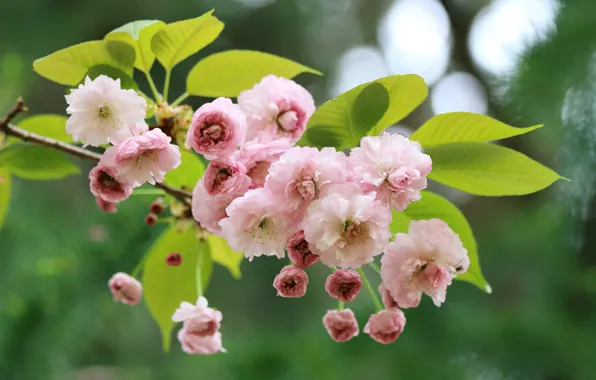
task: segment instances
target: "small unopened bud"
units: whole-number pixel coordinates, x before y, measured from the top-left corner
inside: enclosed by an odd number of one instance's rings
[[[381,311],[376,314],[371,315],[367,323],[364,328],[364,332],[370,335],[377,343],[388,344],[394,342],[403,331],[406,323],[406,319],[403,312],[395,307],[394,309],[384,310]]]
[[[105,201],[104,199],[98,196],[96,198],[96,203],[99,208],[104,212],[109,213],[115,213],[117,210],[117,203]]]
[[[150,210],[153,214],[158,215],[160,215],[164,210],[164,199],[162,198],[158,198],[152,202],[150,206]]]
[[[119,272],[113,275],[108,284],[110,288],[114,301],[119,301],[125,304],[134,305],[139,302],[142,296],[142,286],[140,282],[126,273]]]
[[[145,218],[145,222],[148,226],[152,226],[156,224],[157,220],[157,216],[155,214],[151,213],[149,213]]]
[[[301,297],[306,293],[308,282],[308,277],[305,271],[292,265],[289,265],[284,267],[276,277],[275,277],[273,285],[276,288],[278,296],[289,298],[297,298]]]
[[[358,335],[359,331],[358,323],[352,310],[348,309],[342,310],[329,310],[323,318],[323,322],[324,326],[331,338],[337,342],[344,342],[349,340]]]
[[[325,289],[329,295],[342,301],[346,302],[354,300],[361,289],[362,283],[359,273],[354,270],[337,270],[326,279]]]
[[[182,262],[182,257],[179,253],[175,252],[172,253],[171,253],[166,257],[166,261],[167,265],[172,266],[177,266],[181,264]]]

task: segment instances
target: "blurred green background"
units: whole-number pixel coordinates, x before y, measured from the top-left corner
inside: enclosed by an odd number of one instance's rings
[[[242,265],[243,279],[236,282],[223,267],[216,268],[207,295],[211,304],[224,312],[224,344],[229,353],[208,357],[184,355],[175,343],[170,354],[162,353],[159,332],[143,304],[132,308],[112,302],[106,283],[115,271],[131,271],[162,228],[142,224],[151,197],[134,197],[122,204],[117,215],[102,214],[96,207],[85,175],[54,182],[16,181],[8,217],[0,236],[0,380],[59,379],[396,379],[546,380],[596,379],[596,200],[596,3],[592,0],[269,0],[123,1],[25,0],[1,3],[0,20],[0,112],[10,109],[18,95],[24,95],[32,113],[65,112],[64,89],[34,74],[30,64],[36,58],[84,40],[99,39],[109,31],[131,20],[159,18],[167,22],[198,16],[212,7],[227,26],[216,43],[179,65],[173,73],[173,97],[183,91],[185,72],[205,54],[231,48],[255,49],[285,56],[325,72],[325,77],[303,76],[297,80],[311,90],[318,104],[362,82],[393,73],[417,72],[432,86],[428,102],[394,129],[407,134],[435,113],[463,110],[485,113],[517,126],[546,124],[540,131],[504,142],[573,179],[535,195],[517,198],[479,198],[442,188],[435,189],[459,204],[477,235],[482,266],[494,293],[488,296],[467,283],[457,282],[450,288],[447,301],[439,310],[426,298],[418,309],[406,311],[408,321],[405,333],[391,346],[378,345],[365,335],[339,345],[329,339],[320,321],[326,310],[337,305],[323,290],[326,273],[322,267],[310,269],[310,290],[301,301],[277,298],[271,284],[282,263],[265,257]],[[371,302],[364,295],[352,304],[362,327],[372,310]],[[164,73],[156,67],[152,75],[161,84]],[[192,98],[191,104],[198,107],[204,99]],[[79,162],[86,173],[90,164]]]

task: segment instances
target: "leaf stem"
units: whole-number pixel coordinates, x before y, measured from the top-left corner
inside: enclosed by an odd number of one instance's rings
[[[158,195],[156,196],[163,195],[164,193],[164,191],[160,189],[137,189],[133,191],[132,195],[141,195],[139,196],[148,195]]]
[[[147,80],[152,92],[156,102],[160,103],[160,96],[158,92],[155,84],[149,72],[145,72]]]
[[[196,279],[197,293],[197,297],[201,297],[203,294],[201,278],[201,258],[197,256],[196,269]],[[204,254],[203,253],[202,251],[199,255],[200,255]]]
[[[344,302],[340,300],[338,304],[338,310],[343,310],[344,308]]]
[[[381,273],[381,269],[376,263],[372,262],[371,263],[370,261],[369,266],[379,274]]]
[[[163,101],[167,103],[168,101],[168,95],[170,83],[171,75],[171,69],[166,69],[165,74],[164,86],[163,93]]]
[[[361,267],[357,269],[357,270],[361,277],[370,295],[377,312],[383,310],[383,306],[376,293],[373,289],[364,272]]]
[[[182,93],[177,99],[172,102],[171,105],[173,107],[178,105],[181,103],[191,95],[187,92]]]

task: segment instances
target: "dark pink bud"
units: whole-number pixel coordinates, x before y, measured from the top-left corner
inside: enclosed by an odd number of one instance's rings
[[[273,285],[277,290],[278,296],[289,298],[297,298],[301,297],[306,293],[308,282],[308,277],[305,271],[292,265],[289,265],[284,267],[276,277],[275,277]]]
[[[337,342],[344,342],[349,340],[358,335],[359,330],[358,323],[352,310],[348,309],[342,310],[329,310],[323,318],[323,323],[330,337]]]
[[[157,199],[151,203],[150,207],[150,211],[154,214],[156,215],[160,215],[164,210],[164,202],[163,198],[159,198]]]
[[[104,212],[109,213],[115,213],[117,210],[117,203],[105,201],[104,199],[99,196],[96,196],[96,203],[99,208]]]
[[[134,305],[139,302],[142,296],[142,286],[140,282],[126,273],[119,272],[113,275],[108,284],[110,288],[114,301],[119,301],[125,304]]]
[[[291,235],[288,239],[287,244],[287,248],[288,256],[297,267],[302,268],[307,268],[315,263],[319,260],[319,256],[312,253],[310,249],[309,244],[305,239],[304,235],[304,231],[301,230]]]
[[[360,276],[356,270],[338,270],[328,276],[325,286],[325,288],[329,295],[342,301],[346,302],[354,300],[361,289],[362,283]]]
[[[145,222],[147,225],[152,226],[156,224],[157,220],[157,216],[154,214],[153,213],[149,213],[145,218]]]
[[[387,288],[381,283],[379,286],[379,292],[382,298],[383,305],[384,305],[386,309],[398,308],[399,306],[398,304],[391,295],[391,294],[388,288]]]
[[[370,335],[377,343],[388,344],[394,342],[399,336],[402,333],[406,323],[406,319],[404,314],[401,310],[394,308],[395,309],[383,310],[375,314],[371,315],[367,323],[364,328],[364,332]]]
[[[166,258],[166,261],[167,265],[173,266],[177,266],[181,264],[182,262],[182,257],[179,253],[173,252],[174,253],[170,253]]]

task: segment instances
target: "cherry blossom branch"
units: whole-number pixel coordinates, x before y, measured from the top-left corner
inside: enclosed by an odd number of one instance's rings
[[[101,155],[92,151],[27,131],[10,123],[19,113],[28,111],[22,98],[18,98],[15,106],[0,122],[0,132],[3,132],[5,135],[14,137],[26,142],[30,142],[39,145],[64,152],[76,157],[97,162],[101,159]],[[164,183],[156,183],[154,186],[163,190],[167,193],[175,197],[187,206],[190,206],[190,202],[191,194],[181,189],[172,187]]]

